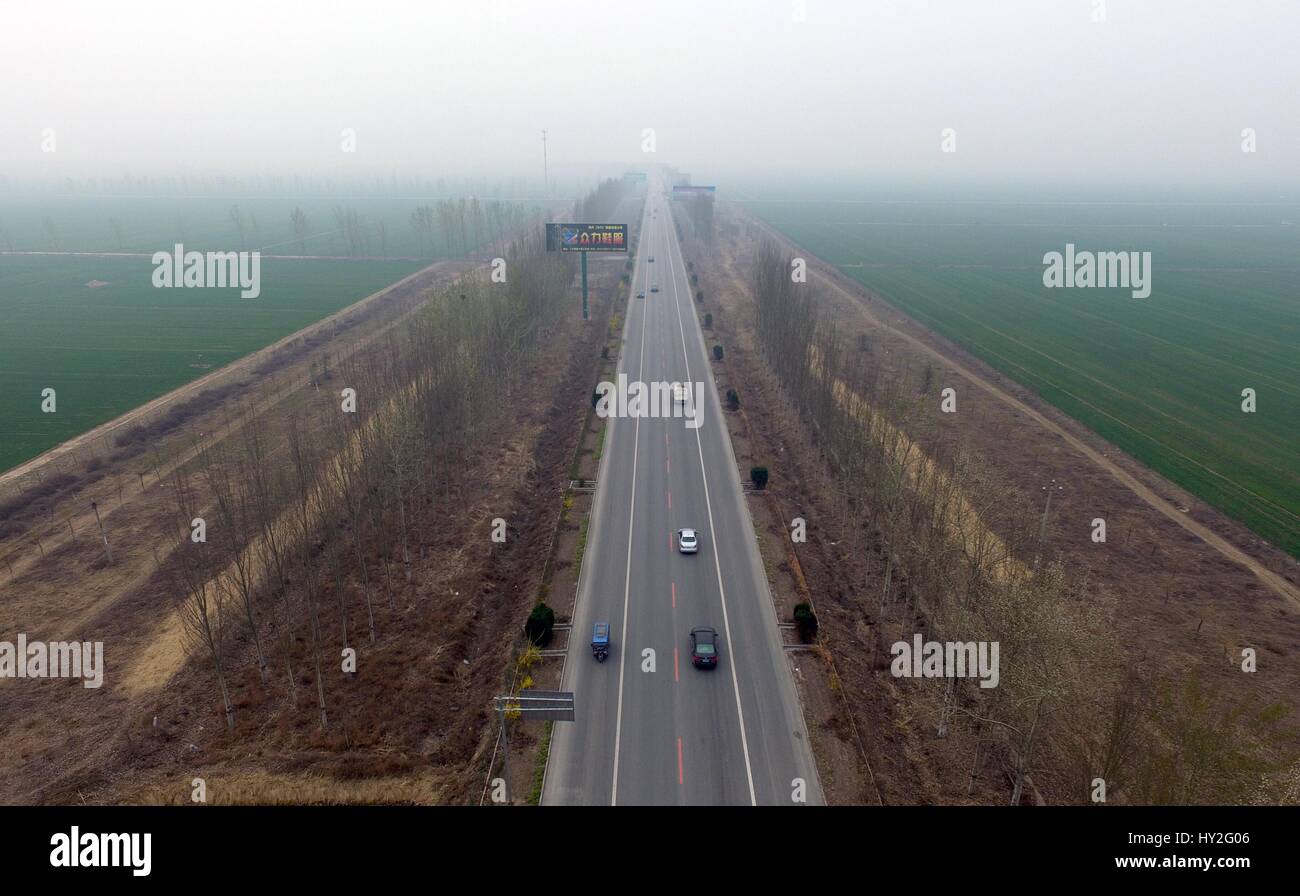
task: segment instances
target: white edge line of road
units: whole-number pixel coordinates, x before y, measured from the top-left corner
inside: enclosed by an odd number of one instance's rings
[[[705,462],[702,449],[701,426],[695,429],[712,547],[722,609],[723,622],[727,641],[727,650],[741,735],[741,742],[751,806],[757,805],[745,724],[740,694],[725,594],[710,499]],[[686,344],[678,286],[678,269],[674,260],[673,244],[677,242],[676,232],[672,230],[669,240],[669,260],[672,271],[674,299],[681,337],[688,382],[692,380],[689,364],[689,354]],[[675,222],[669,209],[669,228],[675,228]],[[710,377],[711,393],[716,391]],[[684,258],[681,273],[685,277]],[[730,439],[724,428],[723,438]],[[680,244],[676,249],[680,255]],[[707,346],[705,352],[707,362]],[[702,334],[700,339],[703,346]]]
[[[635,515],[636,476],[639,448],[639,430],[640,416],[637,416],[634,430],[634,454],[632,468],[632,482],[629,506],[629,526],[622,621],[620,635],[625,645],[631,643],[627,633],[630,589],[630,573]],[[618,776],[621,741],[621,724],[625,674],[628,654],[623,650],[620,659],[611,795],[610,806],[617,805]],[[642,310],[638,381],[642,381],[644,369],[645,334],[647,327],[648,309],[643,305]],[[629,291],[630,301],[636,301],[632,296],[636,279],[634,275]],[[638,239],[638,260],[641,254],[642,242]],[[653,224],[649,233],[653,235]]]

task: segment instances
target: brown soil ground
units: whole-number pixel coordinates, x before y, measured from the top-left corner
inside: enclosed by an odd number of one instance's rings
[[[880,635],[896,640],[896,621],[887,632],[876,631],[884,567],[877,552],[850,554],[830,497],[836,487],[817,445],[762,360],[756,346],[748,281],[754,252],[765,238],[808,260],[822,320],[833,321],[856,350],[859,333],[883,377],[915,377],[928,361],[934,366],[936,388],[956,387],[963,412],[933,417],[917,421],[907,434],[938,463],[950,456],[958,425],[963,439],[1007,486],[1005,517],[986,522],[1001,537],[1007,519],[1036,520],[1042,513],[1042,486],[1053,478],[1067,487],[1053,502],[1042,551],[1088,581],[1091,590],[1116,602],[1115,628],[1127,654],[1152,672],[1175,677],[1191,672],[1231,695],[1252,690],[1265,701],[1290,705],[1300,691],[1300,577],[1294,560],[1147,469],[1029,392],[915,323],[894,308],[740,211],[727,208],[712,247],[686,243],[706,297],[699,315],[712,311],[717,338],[726,346],[726,362],[715,365],[721,393],[736,387],[743,402],[731,430],[744,478],[752,459],[772,468],[767,496],[751,500],[780,613],[788,621],[789,603],[802,577],[817,609],[829,658],[819,666],[802,661],[801,692],[828,797],[832,802],[899,803],[1005,802],[1008,789],[996,756],[970,786],[971,739],[960,729],[941,741],[933,736],[936,719],[913,717],[902,690],[913,684],[890,677]],[[1246,680],[1232,660],[1247,645],[1259,649],[1259,670]],[[786,531],[795,515],[808,519],[808,542],[791,546]],[[1030,796],[1059,802],[1061,782],[1040,778]],[[1098,515],[1107,519],[1108,543],[1092,544],[1089,522]]]

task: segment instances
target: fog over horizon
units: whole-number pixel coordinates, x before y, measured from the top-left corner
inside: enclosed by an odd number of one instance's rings
[[[481,0],[423,3],[92,3],[55,1],[12,5],[0,36],[0,176],[12,182],[90,177],[275,174],[332,177],[513,177],[541,185],[543,128],[552,180],[651,164],[667,164],[694,174],[697,182],[766,180],[963,185],[1026,183],[1207,186],[1247,192],[1299,185],[1300,8],[1294,0],[1113,0],[873,2],[758,0],[751,2],[613,2],[577,5]],[[1257,151],[1242,152],[1242,130],[1254,129]],[[940,151],[945,128],[954,131],[956,152]],[[355,131],[355,152],[342,151],[344,129]],[[654,153],[643,151],[646,129],[654,129]],[[50,130],[55,151],[43,151]]]

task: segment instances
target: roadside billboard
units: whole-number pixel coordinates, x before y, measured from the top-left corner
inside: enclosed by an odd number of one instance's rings
[[[672,195],[674,199],[681,198],[706,196],[711,198],[715,196],[716,190],[716,186],[710,185],[675,185],[672,189]]]
[[[605,252],[627,252],[627,224],[563,223],[547,223],[546,228],[547,251]]]

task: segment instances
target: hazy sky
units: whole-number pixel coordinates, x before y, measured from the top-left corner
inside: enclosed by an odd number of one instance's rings
[[[0,23],[0,172],[20,177],[208,172],[525,173],[541,177],[541,128],[547,128],[552,165],[670,163],[694,172],[923,178],[941,173],[979,178],[1297,180],[1300,149],[1300,0],[1106,0],[1104,22],[1094,22],[1096,0],[993,0],[600,2],[593,0],[430,2],[134,2],[7,0]],[[1258,152],[1241,152],[1242,128],[1255,128]],[[955,129],[957,153],[939,151],[944,128]],[[344,128],[357,130],[356,153],[340,150]],[[655,155],[641,152],[644,128],[655,129]],[[42,152],[42,131],[54,129],[55,152]]]

